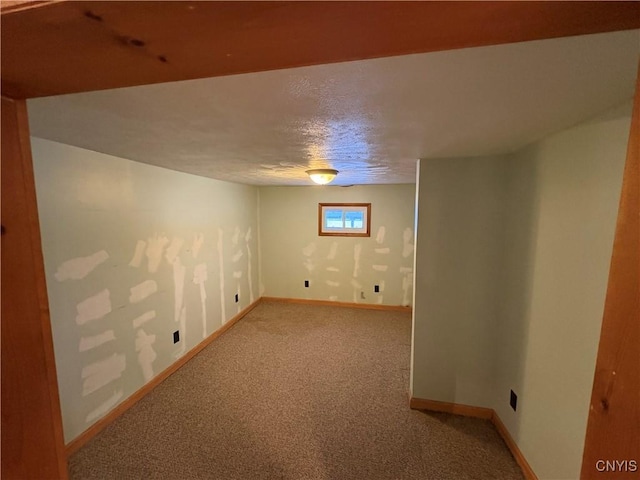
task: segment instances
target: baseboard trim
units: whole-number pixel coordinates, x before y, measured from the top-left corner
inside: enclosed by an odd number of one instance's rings
[[[315,305],[332,306],[363,309],[410,312],[412,311],[412,307],[408,306],[394,305],[368,304],[332,301],[328,300],[303,299],[295,298],[272,297],[261,297],[261,300],[267,302],[272,302],[289,303]]]
[[[453,403],[416,398],[412,397],[410,400],[410,408],[418,410],[423,410],[447,413],[470,417],[486,419],[491,419],[494,413],[493,409]]]
[[[514,458],[521,469],[526,480],[539,480],[536,475],[502,421],[494,410],[490,408],[472,406],[468,405],[437,401],[411,397],[410,402],[410,408],[412,409],[447,413],[490,420],[500,435],[511,452]]]
[[[156,387],[187,363],[200,352],[215,340],[225,333],[259,304],[262,299],[258,299],[251,304],[224,324],[209,336],[190,350],[121,403],[94,424],[73,440],[68,443],[65,448],[67,457],[79,449],[116,419],[149,393]]]
[[[523,473],[526,480],[538,480],[537,477],[521,451],[496,412],[494,410],[492,418],[492,422],[499,433],[507,445]]]

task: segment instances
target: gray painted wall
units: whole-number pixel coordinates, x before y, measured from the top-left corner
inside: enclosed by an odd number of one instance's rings
[[[33,138],[32,146],[43,247],[65,438],[70,441],[247,306],[258,297],[257,189],[176,172],[57,143]],[[173,344],[173,331],[180,331],[180,342]]]
[[[505,201],[504,189],[506,158],[474,158],[421,160],[419,171],[419,194],[416,261],[416,297],[414,309],[414,336],[413,397],[487,407],[493,406],[492,370],[498,306],[496,286],[500,279],[501,253],[503,249],[502,233]]]
[[[539,478],[567,479],[579,476],[592,384],[630,124],[630,106],[611,111],[597,119],[547,137],[508,157],[432,160],[420,161],[414,321],[412,380],[414,397],[495,408]],[[518,393],[518,410],[514,413],[509,406],[509,389]]]
[[[260,225],[262,280],[265,296],[391,305],[411,305],[412,297],[415,185],[367,185],[348,187],[260,187]],[[371,203],[371,237],[338,237],[318,236],[318,203]],[[380,285],[380,293],[374,293],[375,284]],[[305,288],[304,280],[309,280],[309,288]]]
[[[604,116],[546,138],[517,153],[508,166],[504,265],[495,366],[495,408],[539,478],[571,479],[579,477],[614,235],[632,111],[630,106],[609,112]],[[519,395],[518,411],[513,412],[508,404],[510,388]]]

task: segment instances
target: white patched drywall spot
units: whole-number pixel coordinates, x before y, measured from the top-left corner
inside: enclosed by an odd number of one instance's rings
[[[125,369],[126,365],[126,358],[124,354],[114,354],[102,360],[86,366],[82,369],[81,376],[83,383],[82,395],[85,396],[92,393],[113,381],[121,377],[122,373]]]
[[[83,325],[90,321],[99,319],[111,312],[111,308],[110,293],[108,289],[105,289],[97,294],[84,300],[77,305],[77,310],[76,323],[79,325]]]
[[[225,298],[224,275],[224,265],[223,242],[223,230],[220,228],[218,228],[218,238],[217,245],[219,265],[219,276],[220,294],[221,316],[221,322],[224,324],[226,321],[225,303],[226,297]]]
[[[165,247],[169,241],[167,237],[155,235],[155,236],[148,239],[146,252],[145,252],[148,262],[148,273],[154,273],[158,270],[162,256],[163,251]]]
[[[204,285],[208,278],[207,267],[206,263],[195,265],[194,270],[193,284],[199,285],[200,297],[201,301],[202,319],[202,337],[206,338],[207,329],[206,327],[207,323],[206,318],[206,291]]]
[[[173,237],[172,241],[170,246],[166,249],[165,258],[170,265],[172,265],[177,257],[178,254],[184,242],[182,238]]]
[[[138,328],[142,325],[148,321],[153,319],[157,316],[155,310],[150,310],[152,311],[148,311],[141,315],[135,318],[132,322],[133,328]]]
[[[198,259],[197,258],[204,242],[204,234],[202,233],[197,233],[199,234],[195,234],[192,245],[192,255],[194,259]]]
[[[360,267],[360,258],[362,250],[362,245],[357,243],[354,247],[354,253],[353,260],[354,258],[354,263],[353,278],[357,278],[359,273]]]
[[[55,275],[56,280],[60,282],[67,280],[77,280],[85,278],[90,273],[99,265],[107,260],[110,257],[104,249],[89,256],[75,258],[67,261],[60,265]]]
[[[136,245],[134,254],[129,264],[131,266],[136,268],[140,267],[145,253],[146,243],[145,241],[139,240]]]
[[[317,248],[315,242],[312,242],[306,246],[302,249],[302,252],[304,256],[309,257],[314,254]]]
[[[99,334],[85,337],[81,337],[79,343],[79,352],[83,352],[97,347],[110,341],[115,340],[115,335],[113,330],[108,330]]]
[[[85,423],[90,423],[102,417],[116,405],[123,396],[123,390],[118,390],[111,396],[99,406],[88,414],[85,419]]]
[[[153,294],[157,292],[157,283],[152,280],[146,280],[130,289],[130,295],[129,299],[130,303],[137,303],[143,300]]]
[[[147,382],[153,378],[154,374],[152,365],[157,356],[152,347],[156,340],[156,336],[147,334],[142,328],[136,332],[135,349],[138,353],[138,360],[144,377]]]
[[[326,259],[330,260],[334,260],[336,256],[338,247],[338,242],[335,241],[331,243],[330,249]]]
[[[403,233],[403,248],[402,257],[406,258],[413,254],[414,246],[412,242],[414,237],[413,230],[407,227]]]
[[[402,285],[403,294],[402,305],[407,307],[410,303],[412,291],[413,283],[413,269],[408,267],[401,267],[399,272],[403,274]]]
[[[251,227],[249,227],[247,232],[245,236],[246,247],[247,251],[247,276],[250,300],[250,303],[253,303],[255,299],[254,294],[253,286],[252,269],[252,253],[249,244],[252,238]]]
[[[384,226],[380,226],[378,229],[376,236],[376,241],[378,244],[382,244],[384,241],[386,232],[386,228]]]

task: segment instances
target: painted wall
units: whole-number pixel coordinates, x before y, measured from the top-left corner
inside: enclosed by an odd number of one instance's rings
[[[293,298],[331,300],[345,302],[393,305],[412,305],[412,294],[415,185],[369,185],[348,187],[322,186],[306,187],[260,187],[260,225],[262,280],[265,296]],[[371,237],[338,237],[318,236],[318,203],[332,202],[371,203]],[[380,293],[374,293],[375,284],[380,285]],[[309,288],[305,288],[304,280],[309,280]]]
[[[498,305],[496,284],[500,281],[500,269],[503,246],[502,230],[504,211],[504,190],[506,158],[478,158],[420,160],[418,184],[419,192],[416,262],[416,296],[414,310],[414,352],[412,393],[413,397],[487,407],[491,407],[493,401],[492,372]]]
[[[601,117],[550,136],[504,158],[425,160],[420,161],[416,266],[412,379],[414,397],[494,408],[540,479],[573,479],[579,476],[622,177],[630,126],[631,106],[612,110]],[[518,394],[517,413],[509,407],[510,388]]]
[[[504,265],[496,354],[495,408],[540,479],[573,479],[579,476],[611,255],[632,111],[631,106],[609,112],[604,116],[551,136],[517,153],[508,165]],[[508,404],[510,388],[518,393],[518,411],[513,413]]]
[[[38,202],[65,438],[69,442],[247,306],[258,297],[257,224],[257,189],[176,172],[33,137],[32,144]],[[180,341],[173,343],[174,331],[179,331]]]

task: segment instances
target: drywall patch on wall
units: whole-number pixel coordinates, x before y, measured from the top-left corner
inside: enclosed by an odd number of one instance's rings
[[[129,263],[130,266],[137,268],[141,265],[145,252],[146,246],[146,242],[142,240],[138,240],[136,244],[134,255]]]
[[[179,252],[183,244],[184,240],[180,238],[174,237],[173,238],[170,246],[166,249],[165,258],[170,265],[173,264],[174,260],[176,259]]]
[[[193,283],[199,286],[200,299],[201,303],[202,319],[202,337],[206,339],[207,331],[206,300],[206,291],[204,285],[208,278],[207,267],[206,263],[202,263],[194,266],[194,272]]]
[[[193,259],[197,259],[198,256],[204,242],[204,234],[202,233],[196,233],[193,240],[192,247],[192,255]]]
[[[124,354],[114,354],[104,359],[86,366],[82,369],[81,376],[83,380],[82,395],[85,396],[90,394],[113,381],[121,377],[122,373],[126,367],[126,358]]]
[[[333,281],[329,280],[326,280],[325,282],[328,286],[333,287],[338,287],[340,286],[340,282]]]
[[[253,286],[252,265],[252,254],[250,246],[250,242],[252,238],[251,227],[249,227],[245,236],[246,247],[247,253],[247,275],[248,285],[249,291],[250,303],[253,303],[255,299],[254,294]]]
[[[302,249],[302,252],[304,256],[309,257],[315,253],[317,249],[317,246],[315,242],[312,242],[306,246]]]
[[[354,262],[353,277],[357,278],[359,273],[360,267],[360,258],[362,250],[362,245],[357,243],[354,247],[354,253],[353,258]]]
[[[381,248],[375,248],[375,253],[380,254],[389,254],[390,252],[390,248],[388,247],[385,247]]]
[[[156,314],[155,310],[151,310],[135,318],[132,322],[132,323],[134,329],[138,328],[145,323],[150,320],[156,318]]]
[[[115,335],[113,330],[108,330],[99,334],[91,336],[85,337],[81,337],[79,343],[79,352],[82,352],[90,350],[110,341],[115,340]]]
[[[165,247],[169,242],[168,237],[156,235],[148,239],[146,252],[145,252],[148,262],[148,269],[149,273],[154,273],[158,270],[162,256],[163,251]]]
[[[380,226],[377,231],[376,237],[376,241],[378,244],[382,244],[384,241],[386,232],[386,228],[384,226]]]
[[[329,260],[334,260],[336,257],[338,246],[338,242],[334,241],[331,244],[327,258]]]
[[[120,400],[123,396],[123,390],[115,391],[114,394],[87,415],[85,419],[85,423],[91,423],[98,419],[102,417],[116,405]]]
[[[403,290],[402,305],[405,306],[409,306],[411,301],[412,292],[413,284],[413,268],[405,267],[401,267],[399,271],[403,274],[402,283],[402,292]]]
[[[138,353],[138,359],[144,378],[147,382],[153,378],[154,374],[152,365],[157,356],[152,347],[156,340],[156,335],[148,335],[142,328],[136,332],[135,349]]]
[[[195,265],[206,263],[209,276],[205,284],[207,335],[219,327],[232,298],[233,271],[242,271],[242,290],[241,307],[245,307],[249,298],[245,282],[257,282],[257,240],[244,235],[250,230],[256,232],[258,188],[227,183],[150,166],[40,139],[31,139],[39,215],[58,375],[65,442],[72,441],[100,417],[140,389],[152,375],[167,368],[202,340],[200,286],[192,283]],[[117,368],[104,377],[109,384],[89,394],[82,395],[101,383],[93,376],[81,376],[82,368],[113,355],[124,355],[127,367],[119,374]],[[64,262],[105,250],[110,257],[81,280],[60,281],[55,277],[80,276],[74,265]],[[130,303],[130,288],[148,280],[157,282],[156,292],[137,303]],[[94,191],[81,202],[77,194],[79,188]],[[130,196],[119,195],[118,185],[130,185]],[[231,255],[240,249],[244,256],[236,263],[231,263]],[[236,227],[238,232],[236,248],[232,248],[230,237]],[[218,255],[215,243],[219,236],[225,251]],[[172,335],[177,329],[179,341],[172,343]],[[254,256],[249,260],[247,245]]]
[[[130,295],[129,299],[130,303],[137,303],[143,300],[153,294],[157,292],[157,283],[153,280],[147,280],[135,286],[130,289]]]
[[[174,321],[178,322],[184,302],[184,284],[186,272],[186,267],[182,263],[180,257],[176,257],[172,265],[174,289]]]
[[[326,271],[333,272],[340,272],[340,269],[336,267],[326,267]]]
[[[224,265],[223,242],[223,230],[220,228],[218,228],[218,237],[217,246],[219,265],[219,277],[221,313],[221,322],[224,324],[226,321],[225,303],[224,274]]]
[[[110,293],[108,289],[104,289],[99,293],[84,300],[77,305],[77,310],[76,323],[79,325],[83,325],[90,321],[99,319],[111,312],[111,308]]]
[[[403,235],[403,246],[402,257],[406,258],[413,255],[414,250],[414,246],[412,242],[414,237],[413,229],[409,228],[405,228]]]
[[[385,272],[388,270],[388,266],[386,265],[372,265],[372,269],[379,272]]]
[[[109,258],[108,254],[104,249],[89,256],[75,258],[67,261],[60,265],[55,275],[56,280],[60,282],[67,280],[77,280],[82,279],[94,270],[98,266]]]

